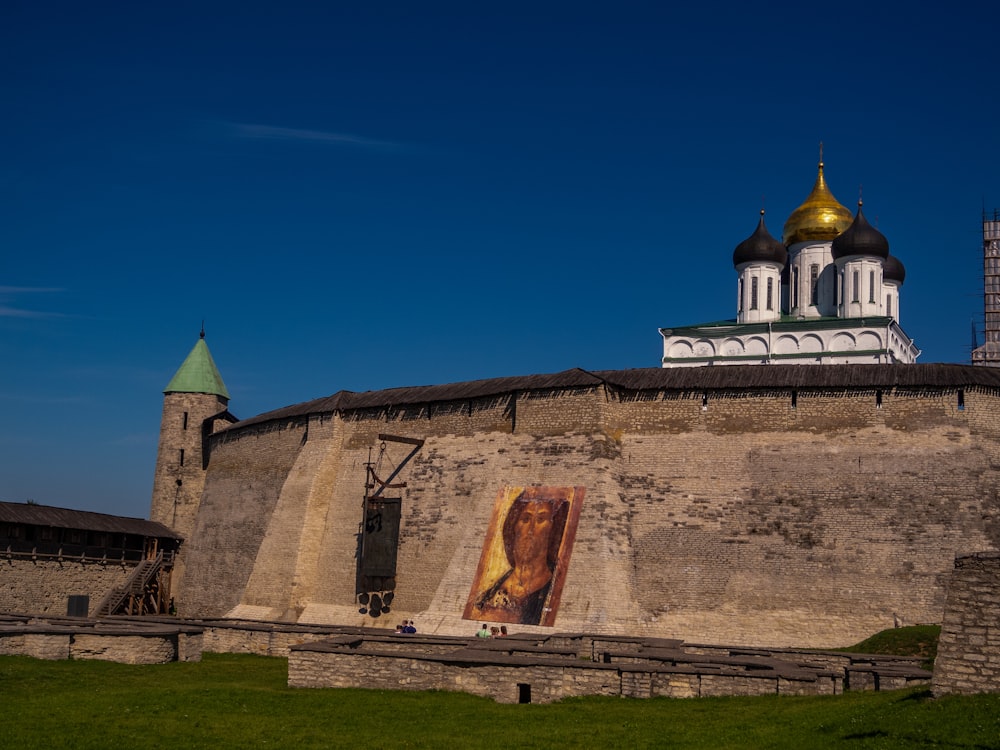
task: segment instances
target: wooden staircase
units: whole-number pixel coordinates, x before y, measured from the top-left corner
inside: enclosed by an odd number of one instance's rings
[[[143,560],[137,565],[123,584],[108,591],[101,601],[95,613],[96,618],[118,614],[136,615],[151,614],[161,614],[164,607],[159,573],[163,570],[164,557],[161,551],[155,558]]]

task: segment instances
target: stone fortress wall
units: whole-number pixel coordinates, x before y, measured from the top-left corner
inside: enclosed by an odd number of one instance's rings
[[[957,558],[948,588],[946,607],[935,667],[933,684],[934,694],[1000,692],[1000,572],[1000,552],[982,552]]]
[[[848,373],[832,385],[755,387],[711,388],[697,385],[714,367],[683,388],[622,390],[599,384],[513,390],[507,393],[392,405],[389,391],[379,406],[337,410],[290,408],[241,423],[212,437],[204,494],[184,550],[186,572],[174,589],[181,615],[392,627],[403,618],[415,619],[423,632],[468,635],[479,625],[462,619],[498,490],[507,485],[584,486],[586,494],[555,625],[558,630],[680,638],[688,641],[817,648],[846,645],[892,625],[942,621],[946,581],[957,555],[1000,548],[997,489],[1000,469],[1000,391],[993,385],[877,387]],[[391,612],[376,618],[361,614],[355,596],[356,556],[366,462],[378,449],[380,432],[426,441],[405,469],[397,573]],[[399,462],[411,447],[389,443],[389,458]],[[920,373],[919,365],[885,371]],[[881,372],[874,364],[849,372]],[[951,366],[976,381],[971,368]],[[548,630],[519,624],[518,631]]]
[[[97,559],[82,560],[69,556],[63,559],[32,559],[21,556],[6,556],[0,553],[0,613],[28,613],[47,616],[66,615],[70,596],[88,596],[91,613],[95,611],[105,594],[111,589],[123,585],[136,566],[135,562],[104,561]]]

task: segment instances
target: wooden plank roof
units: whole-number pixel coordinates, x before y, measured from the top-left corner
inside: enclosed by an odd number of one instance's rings
[[[362,392],[340,391],[332,395],[281,408],[237,422],[228,429],[237,429],[265,422],[305,417],[309,415],[495,397],[515,392],[591,388],[603,385],[618,391],[713,391],[799,389],[885,389],[898,388],[929,389],[979,387],[1000,389],[1000,369],[953,364],[872,365],[736,365],[683,368],[649,368],[591,371],[575,368],[557,373],[506,377],[440,385],[414,386]]]
[[[90,531],[117,533],[159,538],[182,539],[180,535],[160,523],[146,520],[42,505],[0,502],[0,523],[11,523]]]

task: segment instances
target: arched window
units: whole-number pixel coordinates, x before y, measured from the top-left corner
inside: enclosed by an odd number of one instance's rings
[[[754,310],[758,309],[758,286],[759,280],[756,276],[751,279],[751,290],[750,309]]]
[[[767,278],[766,301],[766,310],[773,310],[773,278]]]

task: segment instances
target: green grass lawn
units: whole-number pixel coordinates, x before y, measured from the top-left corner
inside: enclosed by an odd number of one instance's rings
[[[923,690],[848,694],[839,696],[672,699],[577,698],[550,705],[503,705],[467,694],[333,689],[291,689],[286,686],[287,661],[279,658],[206,654],[202,662],[136,666],[94,661],[46,661],[10,656],[0,657],[0,748],[54,748],[130,750],[134,748],[365,748],[440,747],[479,750],[514,747],[703,748],[907,748],[911,747],[1000,748],[1000,695],[932,698]]]

